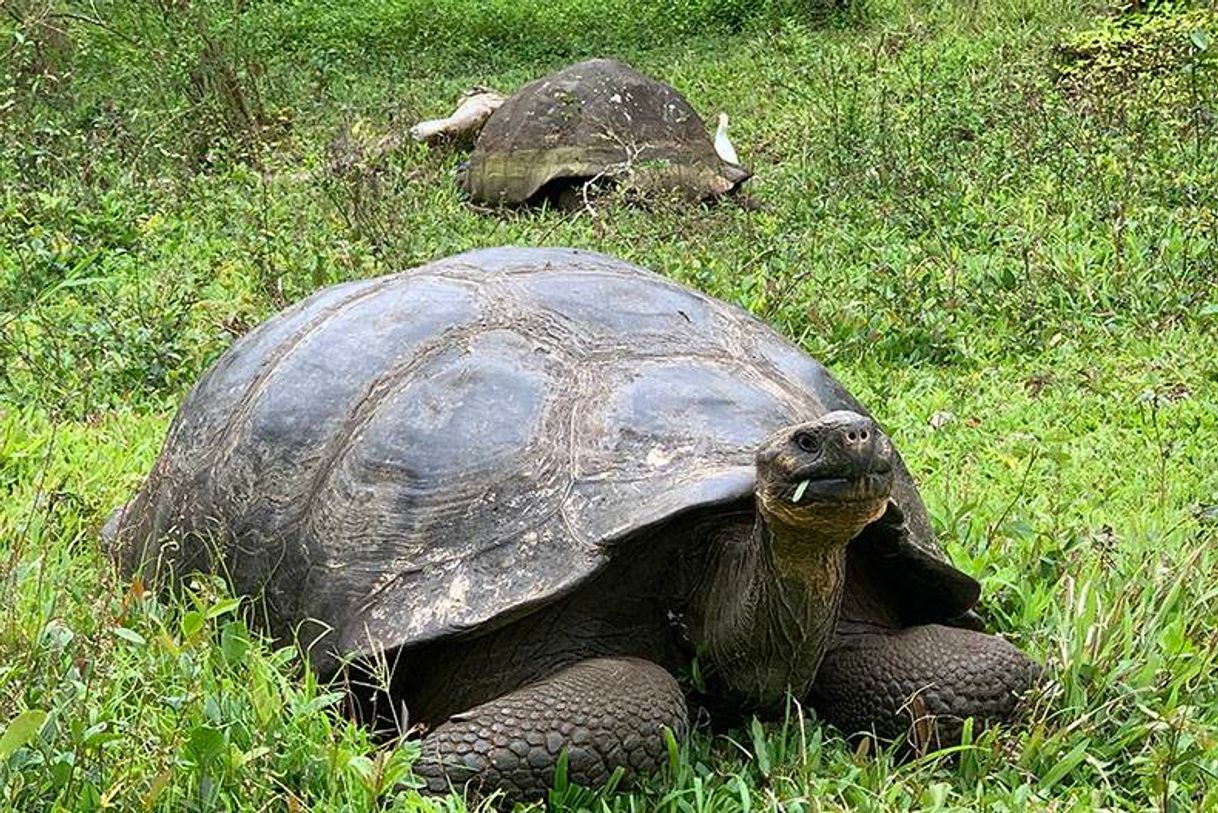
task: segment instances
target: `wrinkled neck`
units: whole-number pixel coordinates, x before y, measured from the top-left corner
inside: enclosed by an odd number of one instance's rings
[[[713,548],[699,601],[701,622],[698,639],[716,693],[721,693],[745,709],[776,708],[790,691],[801,699],[812,682],[835,627],[845,581],[846,540],[820,537],[816,532],[767,519],[760,511],[750,534],[722,535],[710,540]]]

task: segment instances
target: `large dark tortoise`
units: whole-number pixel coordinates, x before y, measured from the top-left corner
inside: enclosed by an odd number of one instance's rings
[[[747,170],[720,157],[700,117],[678,91],[615,60],[596,59],[574,64],[522,87],[493,112],[483,125],[467,165],[458,178],[461,186],[475,201],[494,204],[520,204],[580,183],[600,179],[619,182],[643,191],[678,190],[695,199],[722,196],[751,176]]]
[[[572,780],[595,786],[621,767],[630,778],[666,760],[665,726],[681,738],[687,731],[687,695],[719,715],[773,712],[790,692],[844,731],[903,737],[913,717],[927,715],[945,741],[958,737],[962,719],[1008,720],[1039,669],[1003,639],[966,628],[979,585],[944,561],[909,473],[875,422],[824,368],[745,312],[608,256],[572,250],[503,248],[466,253],[399,274],[327,288],[265,323],[231,347],[187,397],[147,482],[106,529],[124,571],[159,578],[205,568],[223,571],[238,594],[256,596],[271,634],[312,644],[312,665],[324,675],[381,659],[393,667],[388,704],[428,727],[418,771],[436,793],[469,781],[517,800],[542,794],[564,749]]]

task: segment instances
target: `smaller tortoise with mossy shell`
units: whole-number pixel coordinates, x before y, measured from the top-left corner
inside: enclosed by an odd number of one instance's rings
[[[478,203],[514,205],[549,198],[559,198],[591,181],[615,182],[639,191],[678,191],[694,199],[718,197],[732,191],[751,176],[746,169],[719,155],[700,117],[677,90],[613,59],[594,59],[568,66],[522,87],[508,99],[485,91],[470,95],[450,118],[420,123],[411,132],[421,140],[435,140],[447,135],[459,140],[478,132],[473,152],[459,174],[457,183]]]
[[[775,712],[790,692],[846,732],[905,737],[915,708],[942,744],[958,738],[965,717],[985,723],[1010,719],[1040,670],[1010,643],[968,627],[979,585],[943,559],[909,473],[882,430],[824,368],[745,312],[611,257],[572,250],[503,248],[469,252],[399,274],[330,287],[280,314],[234,344],[187,396],[148,480],[105,529],[123,570],[155,580],[203,569],[225,573],[235,593],[256,597],[271,635],[313,644],[311,664],[322,676],[391,665],[389,684],[356,700],[369,719],[400,712],[427,728],[417,772],[435,793],[462,787],[524,801],[544,794],[565,751],[571,780],[595,787],[622,768],[628,780],[666,763],[666,729],[685,737],[690,699],[730,722],[742,714]],[[681,684],[697,662],[698,685]]]

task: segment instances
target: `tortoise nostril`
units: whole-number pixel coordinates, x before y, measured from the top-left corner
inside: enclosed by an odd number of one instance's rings
[[[870,437],[870,432],[868,428],[863,426],[847,427],[844,432],[845,441],[851,445],[858,445],[867,442]]]

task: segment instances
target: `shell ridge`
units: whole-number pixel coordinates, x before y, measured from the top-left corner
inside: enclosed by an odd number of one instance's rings
[[[381,407],[410,380],[412,372],[441,356],[455,344],[481,334],[505,331],[521,339],[546,346],[552,355],[561,357],[568,368],[578,369],[563,347],[563,337],[553,337],[545,328],[552,320],[538,320],[535,309],[522,307],[517,286],[482,271],[477,292],[484,314],[491,303],[495,305],[493,316],[446,331],[417,349],[412,356],[372,382],[366,393],[351,409],[343,430],[329,440],[303,504],[312,507],[331,478],[339,462],[351,448],[351,439],[376,418]],[[416,570],[439,566],[461,560],[457,554],[422,561],[417,568],[409,568],[380,584],[363,597],[359,603],[361,613],[380,596]],[[543,527],[561,511],[561,505],[511,532],[489,538],[483,547],[484,551],[494,550],[515,541],[521,535]],[[546,406],[547,411],[558,404],[573,413],[575,404],[553,398]],[[563,502],[571,488],[569,472]],[[311,512],[306,509],[307,521],[313,519]],[[435,278],[448,280],[446,275]]]
[[[475,332],[480,325],[464,324],[441,333],[434,339],[417,348],[411,356],[370,382],[363,396],[351,406],[343,427],[324,444],[320,460],[302,504],[310,507],[329,479],[337,463],[349,449],[351,439],[372,420],[389,397],[396,393],[406,377],[417,368],[441,356],[457,342]]]
[[[295,351],[312,333],[335,315],[402,280],[401,275],[395,274],[377,280],[341,301],[325,308],[318,312],[279,346],[269,353],[260,370],[254,375],[230,416],[220,435],[223,442],[211,465],[213,470],[229,459],[236,447],[235,428],[247,421],[258,397],[264,392],[279,365]]]

